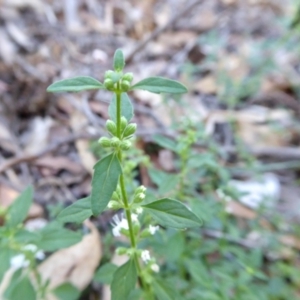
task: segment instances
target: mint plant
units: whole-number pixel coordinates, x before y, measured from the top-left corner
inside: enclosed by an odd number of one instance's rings
[[[108,70],[105,74],[103,83],[91,77],[77,77],[56,82],[49,86],[47,92],[79,92],[85,90],[97,90],[101,89],[111,91],[113,95],[108,111],[110,118],[106,123],[106,128],[109,136],[100,138],[99,142],[102,147],[110,149],[110,153],[96,163],[92,180],[92,190],[90,196],[79,200],[61,212],[57,217],[59,222],[73,222],[80,223],[92,215],[98,216],[106,209],[110,209],[124,212],[115,214],[112,223],[114,236],[124,235],[129,241],[128,247],[121,247],[116,250],[118,254],[127,254],[129,258],[127,262],[118,268],[109,268],[112,274],[106,275],[112,277],[111,288],[113,300],[133,299],[133,295],[137,295],[138,299],[168,299],[175,299],[176,290],[165,286],[158,277],[159,267],[155,258],[151,256],[149,250],[141,247],[141,241],[155,234],[159,228],[157,224],[161,226],[182,229],[201,225],[201,220],[188,208],[181,202],[168,198],[159,199],[151,202],[146,201],[146,188],[138,185],[130,195],[128,192],[130,183],[126,182],[124,174],[124,152],[133,147],[133,140],[137,125],[130,122],[134,115],[133,106],[127,92],[140,89],[155,93],[162,93],[181,94],[187,92],[186,87],[179,82],[161,77],[150,77],[132,85],[133,73],[123,73],[125,63],[123,54],[121,50],[117,50],[114,55],[113,66],[114,70]],[[152,220],[150,224],[148,218]]]
[[[3,292],[0,296],[0,298],[4,300],[23,299],[30,300],[45,299],[48,293],[56,293],[62,290],[70,289],[76,292],[76,288],[68,284],[62,285],[53,290],[48,289],[48,282],[44,282],[37,269],[38,261],[45,259],[45,252],[54,251],[59,249],[68,247],[81,241],[82,236],[79,232],[75,232],[67,229],[60,224],[56,222],[49,223],[40,229],[33,231],[25,227],[24,223],[33,200],[33,189],[30,185],[23,192],[8,208],[0,208],[0,218],[3,224],[0,228],[0,288]],[[2,286],[5,281],[9,281],[7,285]],[[9,274],[11,274],[10,281],[4,278],[9,278]]]

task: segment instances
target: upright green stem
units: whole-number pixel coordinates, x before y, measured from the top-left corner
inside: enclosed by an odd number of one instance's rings
[[[124,207],[129,229],[129,233],[131,246],[135,251],[137,248],[137,246],[135,237],[133,229],[133,225],[129,203],[125,185],[124,176],[125,175],[121,174],[119,180]],[[117,90],[116,95],[116,116],[117,136],[120,140],[121,138],[121,92]],[[141,276],[142,271],[138,257],[136,251],[134,254],[134,259],[135,263],[138,273],[140,282],[143,289],[150,295],[151,295],[151,290],[149,285],[144,281],[143,276]],[[120,164],[122,165],[122,151],[119,149],[117,153]],[[119,86],[118,84],[118,88],[119,90]]]

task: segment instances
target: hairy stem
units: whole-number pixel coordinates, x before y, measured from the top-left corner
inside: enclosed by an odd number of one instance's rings
[[[131,247],[135,250],[137,249],[137,246],[135,237],[133,229],[133,225],[129,203],[125,185],[124,176],[125,175],[121,174],[119,180],[121,191],[123,203],[125,208],[125,212],[128,224]],[[117,92],[116,93],[116,116],[117,136],[120,140],[121,138],[121,92],[119,91]],[[151,292],[149,285],[145,282],[142,275],[141,276],[142,270],[136,251],[134,254],[134,259],[137,270],[138,271],[139,281],[142,287],[146,292],[150,294]],[[122,152],[120,148],[117,153],[120,164],[122,165]]]

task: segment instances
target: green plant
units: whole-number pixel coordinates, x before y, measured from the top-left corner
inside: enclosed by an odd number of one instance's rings
[[[148,250],[139,247],[141,241],[152,235],[157,231],[158,227],[148,222],[151,218],[161,226],[182,229],[201,225],[201,220],[181,202],[168,198],[164,198],[150,202],[146,201],[146,189],[143,185],[136,187],[131,195],[129,195],[124,172],[124,152],[129,150],[132,146],[132,139],[137,127],[135,123],[130,123],[133,116],[133,107],[127,92],[140,89],[155,93],[164,93],[181,94],[187,91],[183,85],[173,80],[157,77],[150,77],[132,85],[133,77],[132,73],[122,73],[125,65],[123,54],[121,50],[116,50],[114,57],[114,70],[110,70],[105,73],[105,78],[103,83],[91,77],[77,77],[56,82],[48,87],[48,92],[57,92],[70,91],[76,92],[93,89],[105,89],[113,93],[113,97],[109,107],[110,120],[106,121],[106,128],[110,137],[100,137],[99,142],[102,147],[110,149],[110,153],[101,159],[94,167],[91,195],[74,203],[59,214],[57,219],[61,222],[82,222],[91,215],[98,216],[107,208],[118,210],[122,209],[124,213],[113,218],[113,232],[115,236],[124,235],[130,240],[130,247],[120,247],[116,250],[118,254],[128,254],[129,260],[119,268],[105,266],[113,273],[111,284],[112,296],[113,300],[131,299],[135,293],[141,299],[161,299],[170,293],[169,298],[175,300],[176,291],[165,287],[165,285],[156,273],[160,269],[156,261],[150,254]],[[134,292],[137,281],[139,288]],[[98,275],[104,274],[100,269]]]
[[[43,281],[37,269],[37,260],[42,260],[45,256],[44,252],[53,251],[70,246],[80,241],[82,237],[81,233],[66,229],[60,224],[56,222],[49,223],[39,230],[31,231],[24,226],[23,222],[26,218],[33,199],[33,189],[30,185],[7,209],[0,208],[0,218],[4,224],[0,228],[0,282],[1,290],[6,290],[0,296],[4,300],[25,299],[29,300],[44,299],[49,292],[56,294],[63,290],[71,291],[73,295],[78,293],[75,288],[68,284],[57,287],[55,290],[49,290],[48,283]],[[4,285],[7,280],[10,284]]]

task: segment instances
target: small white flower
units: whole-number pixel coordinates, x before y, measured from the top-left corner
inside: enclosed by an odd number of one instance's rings
[[[153,236],[156,232],[157,231],[159,230],[159,226],[157,226],[149,225],[149,231]]]
[[[112,230],[114,236],[119,236],[121,235],[120,231],[122,230],[120,229],[124,229],[128,230],[129,229],[127,220],[123,217],[123,215],[120,216],[116,214],[113,218],[113,222],[110,223],[115,227]]]
[[[138,195],[137,193],[137,198],[141,199],[141,200],[145,198],[145,194],[143,193],[139,193]]]
[[[131,214],[131,216],[132,222],[136,222],[134,223],[138,222],[138,215],[136,214]]]
[[[151,266],[151,270],[157,273],[158,273],[160,269],[158,265],[156,264],[152,264]]]
[[[45,253],[44,252],[40,250],[41,251],[39,251],[35,254],[35,258],[39,260],[44,260],[45,258]]]
[[[138,207],[136,210],[137,215],[138,214],[142,214],[143,210],[143,208],[142,207]]]
[[[22,249],[22,250],[29,251],[35,254],[35,258],[40,259],[38,260],[43,260],[45,257],[45,255],[43,251],[40,250],[39,251],[37,246],[33,244],[29,244],[25,246]]]
[[[25,246],[22,248],[22,249],[26,251],[30,251],[34,253],[38,250],[37,246],[33,244],[29,244]]]
[[[110,200],[107,206],[110,210],[111,209],[113,208],[113,202],[111,201]]]
[[[142,260],[146,263],[151,260],[150,253],[148,250],[143,250],[141,254],[141,256]]]
[[[139,187],[139,189],[143,194],[146,190],[146,187],[142,185]]]
[[[30,261],[26,259],[25,255],[23,254],[18,254],[10,259],[10,266],[14,269],[16,270],[17,269],[28,267],[30,263]]]

